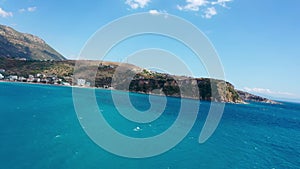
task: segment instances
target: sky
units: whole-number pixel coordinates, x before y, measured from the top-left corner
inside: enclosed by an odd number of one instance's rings
[[[224,67],[226,80],[234,84],[236,88],[247,91],[274,99],[300,102],[300,24],[299,0],[276,1],[272,0],[100,0],[82,0],[64,1],[53,0],[49,1],[41,0],[0,0],[0,23],[12,27],[18,31],[33,34],[42,38],[55,49],[69,59],[75,59],[90,37],[100,28],[121,17],[142,12],[147,12],[153,14],[171,14],[185,19],[193,24],[205,34],[214,46]],[[183,53],[184,48],[175,48],[178,44],[162,37],[152,36],[131,38],[110,52],[111,60],[118,61],[118,57],[111,56],[125,56],[137,50],[147,47],[156,47],[165,48],[177,54],[189,54],[189,52]],[[201,73],[203,66],[190,63],[192,68],[198,66]],[[207,76],[204,72],[197,76]],[[134,47],[128,49],[128,45]]]

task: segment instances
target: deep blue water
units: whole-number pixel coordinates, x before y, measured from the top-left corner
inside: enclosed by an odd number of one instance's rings
[[[244,105],[226,104],[223,117],[216,131],[210,139],[204,144],[198,144],[199,134],[203,126],[210,104],[202,101],[198,118],[193,128],[181,143],[166,153],[155,157],[143,159],[131,159],[116,156],[100,148],[88,137],[80,125],[74,109],[72,97],[72,88],[63,87],[14,83],[0,83],[0,169],[117,169],[121,168],[132,169],[208,169],[213,168],[220,169],[248,169],[252,168],[265,169],[291,169],[300,168],[300,104],[292,103],[284,103],[280,105],[274,105],[254,103]],[[168,98],[167,108],[163,115],[151,124],[136,124],[124,119],[117,113],[110,96],[110,91],[97,89],[96,93],[98,102],[104,105],[101,109],[103,114],[114,128],[121,133],[134,137],[149,137],[160,133],[170,127],[177,116],[179,98]],[[144,110],[149,109],[148,95],[131,94],[132,102],[137,109]],[[139,125],[142,130],[137,132],[132,129]]]

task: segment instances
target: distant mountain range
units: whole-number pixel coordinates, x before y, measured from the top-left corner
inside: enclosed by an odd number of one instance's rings
[[[30,34],[22,33],[19,32],[10,27],[2,25],[0,25],[0,57],[11,58],[19,59],[24,60],[65,60],[65,58],[51,47],[43,40],[36,36]]]

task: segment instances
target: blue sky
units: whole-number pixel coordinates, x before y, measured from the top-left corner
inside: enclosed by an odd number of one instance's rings
[[[167,13],[181,17],[187,20],[195,25],[206,34],[215,47],[223,64],[227,80],[234,84],[236,88],[246,90],[250,92],[277,99],[300,101],[300,80],[299,76],[300,72],[300,13],[299,8],[300,4],[299,0],[276,1],[272,0],[104,0],[100,1],[92,0],[55,1],[35,0],[0,0],[0,23],[14,28],[19,31],[34,34],[40,37],[61,53],[68,58],[76,58],[82,48],[86,42],[98,29],[112,21],[126,15],[142,12],[161,13]],[[119,53],[112,53],[115,55],[125,55],[124,47]],[[126,42],[129,44],[139,43],[141,39]],[[155,40],[155,37],[145,37],[144,40],[150,39]]]

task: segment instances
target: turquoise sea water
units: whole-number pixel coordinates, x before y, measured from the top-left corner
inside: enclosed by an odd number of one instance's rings
[[[105,151],[91,141],[80,126],[74,108],[72,98],[72,88],[63,87],[14,83],[0,83],[0,169],[7,169],[135,169],[208,169],[213,168],[220,169],[233,169],[237,168],[244,169],[256,168],[261,169],[293,169],[300,168],[300,104],[290,103],[284,103],[280,105],[274,105],[254,103],[243,105],[227,104],[220,124],[213,136],[204,144],[198,144],[198,138],[209,108],[210,102],[201,102],[200,110],[197,121],[190,133],[181,143],[171,150],[161,155],[145,159],[132,159],[119,157]],[[143,137],[155,135],[167,129],[176,118],[179,108],[178,104],[180,100],[176,98],[168,98],[167,108],[163,115],[150,125],[143,125],[131,123],[120,116],[113,105],[109,91],[96,89],[97,101],[105,105],[102,109],[103,114],[114,128],[124,134],[134,137]],[[148,95],[131,94],[131,99],[137,109],[144,110],[149,109]],[[144,130],[138,131],[133,130],[138,126]]]

